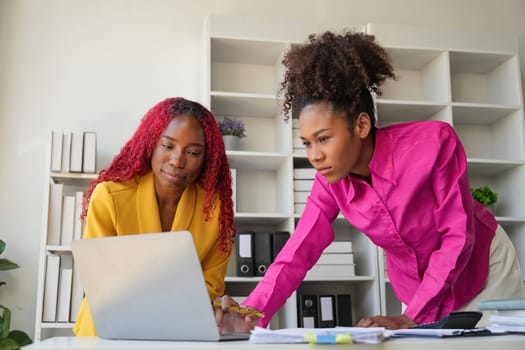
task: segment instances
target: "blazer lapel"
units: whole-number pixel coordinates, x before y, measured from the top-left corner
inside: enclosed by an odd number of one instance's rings
[[[189,184],[186,188],[182,195],[178,205],[177,210],[172,226],[172,231],[183,230],[189,230],[193,217],[195,210],[199,210],[196,206],[197,189],[195,184]]]
[[[154,182],[153,173],[152,172],[140,177],[137,190],[136,203],[139,225],[140,229],[139,232],[147,233],[160,232],[162,231],[160,220],[159,211],[154,186]]]

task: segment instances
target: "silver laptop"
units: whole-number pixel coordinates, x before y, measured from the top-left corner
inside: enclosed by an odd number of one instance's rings
[[[72,242],[72,249],[75,267],[79,273],[90,308],[97,333],[101,338],[112,339],[206,341],[249,339],[249,334],[236,334],[220,335],[191,233],[187,230],[175,232],[139,234],[77,240]]]

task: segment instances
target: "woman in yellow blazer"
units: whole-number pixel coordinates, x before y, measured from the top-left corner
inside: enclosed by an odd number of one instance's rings
[[[102,170],[86,192],[83,215],[85,222],[84,239],[96,237],[167,231],[188,230],[192,233],[211,301],[224,293],[224,278],[231,253],[232,241],[236,231],[233,222],[233,208],[230,170],[221,135],[214,117],[208,110],[199,104],[182,98],[168,98],[155,105],[144,117],[135,133],[108,167]],[[78,336],[97,335],[88,304],[84,298],[72,331]]]

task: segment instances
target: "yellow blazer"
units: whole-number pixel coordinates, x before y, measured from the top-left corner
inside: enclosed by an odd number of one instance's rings
[[[83,238],[89,238],[118,235],[161,232],[160,216],[155,193],[153,173],[151,172],[143,176],[122,183],[110,182],[104,182],[97,185],[91,196]],[[214,201],[214,208],[210,220],[206,222],[203,210],[205,199],[205,191],[201,186],[194,184],[187,187],[181,196],[172,225],[171,231],[188,230],[192,233],[196,248],[201,264],[209,295],[211,300],[223,295],[225,286],[224,281],[230,254],[223,251],[218,240],[220,201],[217,197]],[[78,336],[88,336],[97,335],[87,301],[84,297],[73,331]]]

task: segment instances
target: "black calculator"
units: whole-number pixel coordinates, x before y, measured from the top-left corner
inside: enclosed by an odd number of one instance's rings
[[[482,316],[482,312],[476,311],[461,311],[457,312],[453,312],[447,315],[442,319],[438,321],[430,323],[420,324],[412,326],[409,328],[443,329],[471,329],[475,328],[478,322]]]

